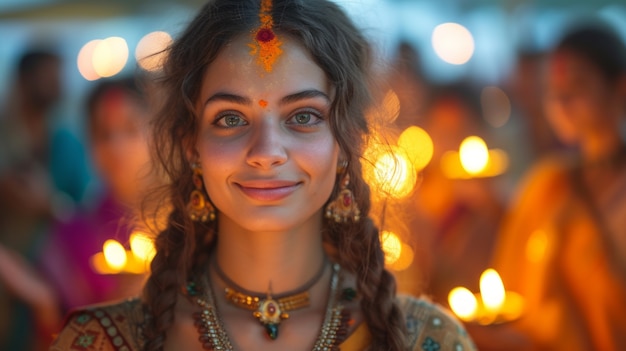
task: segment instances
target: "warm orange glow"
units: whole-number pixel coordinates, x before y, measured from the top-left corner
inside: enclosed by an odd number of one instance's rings
[[[546,253],[549,241],[548,236],[546,232],[542,230],[535,230],[531,235],[526,245],[526,257],[529,261],[534,263],[539,262],[544,258]]]
[[[104,243],[103,248],[103,253],[107,264],[112,270],[117,271],[122,271],[125,266],[127,262],[127,257],[126,252],[124,248],[120,243],[113,239],[109,239]]]
[[[421,170],[427,166],[433,157],[434,146],[431,138],[425,130],[416,126],[411,126],[402,132],[398,140],[398,144],[399,148],[405,151],[416,170]]]
[[[503,90],[494,86],[484,87],[481,93],[481,103],[484,114],[484,119],[492,126],[496,128],[504,126],[509,120],[511,113],[511,101]]]
[[[448,301],[451,308],[454,313],[461,319],[465,321],[470,321],[475,317],[478,307],[478,303],[476,297],[471,291],[466,288],[462,287],[457,287],[450,291],[448,297]]]
[[[406,269],[410,267],[413,262],[414,258],[414,253],[412,247],[404,243],[401,243],[401,248],[399,257],[394,263],[389,265],[389,268],[395,271],[401,271]]]
[[[483,324],[496,324],[510,321],[518,319],[523,314],[524,304],[524,299],[517,293],[505,290],[503,283],[498,273],[493,269],[487,269],[482,274],[479,282],[480,290],[480,294],[474,294],[467,289],[462,287],[454,288],[449,294],[449,303],[454,313],[460,318],[465,321],[473,321]]]
[[[120,37],[109,37],[97,43],[96,47],[94,48],[92,62],[95,72],[102,77],[110,77],[116,75],[123,69],[127,62],[129,54],[129,50],[126,41]]]
[[[410,195],[414,188],[417,181],[417,175],[415,170],[406,153],[397,147],[390,147],[389,151],[379,153],[375,159],[373,174],[373,179],[380,189],[386,194],[394,198],[400,199]]]
[[[470,136],[463,140],[458,151],[449,151],[443,154],[440,162],[442,170],[445,176],[452,179],[465,179],[491,177],[499,175],[506,171],[508,167],[508,155],[503,150],[495,149],[489,150],[483,140],[476,136]]]
[[[385,264],[390,265],[394,263],[399,259],[402,252],[402,244],[399,238],[395,233],[387,231],[382,231],[380,235],[380,239],[383,250],[385,254]]]
[[[144,36],[139,42],[135,50],[135,57],[137,62],[142,69],[149,71],[157,71],[161,69],[166,55],[165,51],[172,42],[172,38],[168,33],[161,31],[155,31]]]
[[[83,46],[79,52],[77,59],[77,63],[78,69],[81,75],[87,80],[92,81],[101,78],[99,74],[95,70],[93,66],[93,60],[94,50],[101,40],[98,39],[90,41]]]
[[[505,300],[505,291],[503,283],[498,273],[493,269],[487,269],[482,274],[480,278],[480,292],[484,306],[488,309],[496,311],[501,308]]]
[[[489,152],[486,143],[479,137],[475,136],[471,136],[464,139],[461,144],[459,153],[462,166],[469,174],[477,174],[485,169],[489,160]]]
[[[451,64],[459,65],[464,64],[470,60],[474,52],[474,41],[472,35],[466,27],[456,23],[445,23],[437,26],[433,31],[431,41],[436,54],[444,61]]]
[[[151,238],[147,234],[139,232],[133,232],[131,235],[129,240],[132,254],[139,260],[145,262],[150,262],[155,254],[155,250],[153,242]]]

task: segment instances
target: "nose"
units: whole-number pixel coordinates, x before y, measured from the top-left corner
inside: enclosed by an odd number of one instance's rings
[[[246,160],[248,164],[254,167],[265,169],[269,169],[282,164],[286,162],[288,156],[285,143],[286,136],[282,134],[281,125],[271,118],[266,118],[257,125],[251,137]]]

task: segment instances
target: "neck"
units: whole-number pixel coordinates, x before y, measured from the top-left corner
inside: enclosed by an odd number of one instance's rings
[[[228,278],[246,290],[267,293],[271,281],[272,294],[277,295],[300,288],[316,275],[324,261],[325,253],[323,248],[321,230],[321,213],[318,219],[315,215],[311,224],[304,225],[287,231],[275,232],[252,232],[237,226],[227,219],[221,218],[219,222],[218,237],[216,251],[216,263]]]

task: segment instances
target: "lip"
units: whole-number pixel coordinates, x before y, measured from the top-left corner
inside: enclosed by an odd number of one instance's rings
[[[295,192],[300,186],[302,182],[298,182],[283,180],[251,180],[253,181],[237,182],[234,184],[248,197],[254,200],[262,202],[275,202],[283,199]]]

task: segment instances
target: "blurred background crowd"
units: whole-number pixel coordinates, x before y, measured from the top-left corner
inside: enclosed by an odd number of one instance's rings
[[[338,0],[362,28],[377,50],[376,76],[381,89],[380,104],[370,112],[375,134],[366,149],[364,170],[374,190],[374,217],[385,211],[385,221],[379,221],[387,265],[396,275],[401,293],[425,296],[448,308],[463,321],[480,350],[626,350],[626,12],[624,0]],[[175,36],[203,1],[147,1],[1,0],[0,7],[0,192],[0,350],[45,350],[68,309],[139,294],[151,255],[150,237],[134,220],[143,192],[154,182],[149,177],[148,123],[158,104],[158,92],[150,80],[159,70],[160,52]]]

